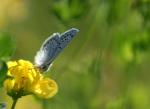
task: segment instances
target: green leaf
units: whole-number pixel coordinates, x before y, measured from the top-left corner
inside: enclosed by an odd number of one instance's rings
[[[0,89],[3,85],[3,83],[7,76],[7,71],[8,69],[6,63],[4,61],[0,61]]]
[[[0,59],[4,61],[8,61],[14,52],[15,48],[15,46],[14,41],[13,41],[11,36],[9,34],[2,32],[0,32]]]
[[[83,1],[79,0],[66,0],[64,1],[59,1],[55,2],[52,8],[52,11],[57,18],[63,22],[67,23],[68,22],[73,21],[71,20],[77,19],[81,17],[85,14],[89,14],[87,13],[89,9],[89,1],[87,0],[81,0]]]

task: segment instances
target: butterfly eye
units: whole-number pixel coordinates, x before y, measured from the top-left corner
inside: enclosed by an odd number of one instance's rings
[[[42,71],[43,70],[46,70],[48,68],[46,67],[48,66],[45,65],[41,66]]]

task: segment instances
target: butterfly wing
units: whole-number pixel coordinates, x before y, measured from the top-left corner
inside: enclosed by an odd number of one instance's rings
[[[36,56],[35,57],[35,66],[36,66],[42,70],[43,71],[49,70],[48,69],[50,65],[51,65],[54,60],[65,47],[69,44],[72,39],[76,34],[78,31],[77,29],[73,28],[65,32],[60,35],[59,33],[55,33],[51,36],[46,39],[43,44],[40,50],[38,51]]]
[[[65,48],[71,41],[75,35],[76,35],[79,30],[74,28],[71,29],[61,34],[60,39],[61,44],[60,45],[61,48]]]

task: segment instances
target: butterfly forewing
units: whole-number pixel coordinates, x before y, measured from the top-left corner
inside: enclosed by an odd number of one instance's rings
[[[36,56],[35,57],[35,66],[37,66],[40,70],[44,71],[48,70],[48,69],[50,65],[59,54],[69,43],[76,34],[78,31],[77,29],[73,28],[65,32],[60,35],[59,33],[55,33],[51,36],[46,39],[42,45],[41,49],[38,51]]]

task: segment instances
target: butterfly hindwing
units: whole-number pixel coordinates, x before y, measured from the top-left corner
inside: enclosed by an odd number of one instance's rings
[[[78,31],[77,29],[73,28],[65,32],[60,35],[59,33],[55,33],[51,36],[46,39],[42,45],[41,49],[37,52],[37,55],[35,57],[35,65],[43,71],[49,70],[48,69],[49,67],[54,60],[59,54],[69,43],[76,34]]]
[[[59,39],[60,38],[59,33],[54,33],[54,34],[46,39],[40,49],[37,53],[37,55],[35,57],[35,65],[41,69],[45,70],[49,68],[48,67],[50,64],[51,59],[53,58],[53,53],[54,55],[55,49],[56,49],[58,45],[57,42]]]

